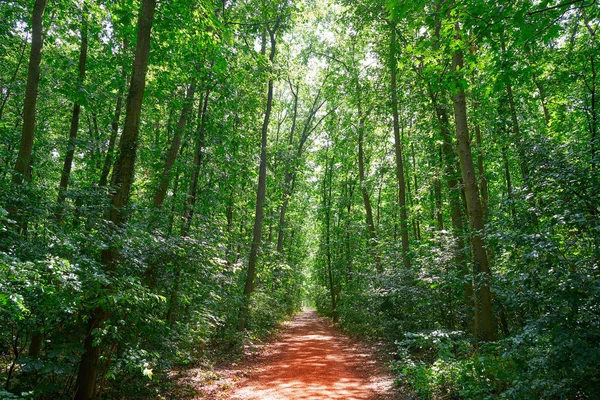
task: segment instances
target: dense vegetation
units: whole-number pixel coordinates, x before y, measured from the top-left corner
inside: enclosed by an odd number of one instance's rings
[[[600,8],[594,0],[445,1],[293,0],[12,0],[0,2],[0,391],[1,398],[153,398],[165,393],[168,371],[238,351],[246,340],[264,336],[275,325],[309,302],[350,332],[390,342],[397,349],[392,364],[399,381],[422,398],[595,398],[600,392],[600,153]]]

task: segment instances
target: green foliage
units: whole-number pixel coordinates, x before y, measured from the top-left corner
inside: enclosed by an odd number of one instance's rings
[[[593,398],[599,391],[600,201],[599,6],[593,2],[518,1],[410,2],[393,0],[189,2],[182,0],[159,2],[152,34],[133,189],[122,226],[109,224],[113,186],[98,186],[105,161],[112,168],[119,154],[108,145],[122,130],[136,34],[134,1],[88,3],[89,47],[83,88],[76,81],[82,4],[71,0],[50,1],[44,17],[44,35],[31,179],[18,186],[12,183],[13,168],[20,144],[30,39],[31,4],[20,0],[0,3],[0,327],[0,398],[71,398],[91,315],[100,309],[107,315],[91,335],[100,352],[97,388],[108,398],[147,398],[162,395],[170,370],[240,353],[247,341],[262,340],[281,321],[308,303],[351,333],[396,344],[395,374],[421,398],[514,399]],[[471,259],[469,219],[461,193],[462,185],[454,135],[453,94],[465,89],[472,155],[485,221],[483,237],[492,272],[490,281],[497,342],[474,343],[472,282],[482,282]],[[274,77],[275,92],[267,146],[267,189],[262,242],[246,332],[238,332],[255,209],[260,132],[268,77]],[[72,170],[61,219],[57,217],[57,195],[75,100],[82,104]],[[392,119],[391,55],[395,55],[396,91],[408,220],[401,221]],[[182,141],[170,172],[167,195],[160,207],[152,206],[170,146],[179,133]],[[277,22],[277,54],[272,65],[259,49]],[[185,89],[193,83],[197,90],[186,126],[179,127]],[[408,231],[410,269],[403,264],[402,222]],[[451,74],[454,54],[463,54],[465,67]],[[363,138],[363,176],[359,177],[358,138]],[[111,263],[102,258],[111,248],[116,256]],[[370,202],[373,224],[367,222],[366,201]],[[121,117],[115,119],[120,97]]]
[[[503,355],[500,349],[501,345],[488,345],[474,351],[471,343],[461,338],[462,332],[453,332],[434,331],[420,334],[407,334],[407,339],[398,343],[397,359],[391,364],[400,381],[410,384],[419,398],[428,399],[453,398],[470,399],[517,398],[529,398],[523,392],[515,397],[506,396],[506,389],[514,385],[514,381],[518,376],[515,362]]]

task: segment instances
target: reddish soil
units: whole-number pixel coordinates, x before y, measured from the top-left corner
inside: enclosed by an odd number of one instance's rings
[[[370,346],[347,337],[318,317],[315,311],[306,311],[298,314],[284,326],[282,333],[275,338],[271,344],[254,346],[242,362],[225,365],[212,369],[200,368],[181,371],[176,375],[179,382],[179,390],[170,397],[175,399],[246,400],[269,400],[342,399],[346,400],[361,399],[375,400],[410,399],[411,396],[394,387],[392,378],[383,363],[390,357],[381,346]]]
[[[230,399],[242,400],[253,399],[259,400],[308,399],[379,399],[392,398],[392,379],[387,376],[376,360],[356,343],[341,335],[320,319],[314,311],[306,311],[297,315],[289,324],[280,341],[272,345],[269,351],[255,371],[251,373],[246,380],[241,382],[231,395]]]

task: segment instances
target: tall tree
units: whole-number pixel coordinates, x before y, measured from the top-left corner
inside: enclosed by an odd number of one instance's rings
[[[273,101],[273,94],[274,78],[273,73],[269,74],[266,105],[261,133],[259,173],[255,212],[254,225],[252,233],[252,240],[243,294],[244,300],[238,324],[238,330],[243,331],[247,323],[250,298],[255,288],[256,269],[258,254],[262,239],[262,230],[264,211],[264,201],[266,196],[267,162],[267,156],[266,152],[267,144],[267,136]],[[270,50],[268,58],[271,66],[273,65],[276,52],[276,35],[280,27],[282,15],[278,15],[277,19],[273,25],[267,23],[266,28],[270,41]]]
[[[111,134],[109,140],[108,146],[105,153],[105,157],[99,182],[99,186],[103,187],[107,185],[109,176],[111,169],[114,149],[116,144],[119,131],[119,122],[121,115],[125,86],[126,88],[127,77],[125,65],[122,65],[121,80],[118,91],[114,114],[111,123]],[[128,47],[128,43],[124,40],[122,51],[126,54]]]
[[[23,123],[22,132],[19,149],[12,179],[13,184],[17,185],[21,185],[24,179],[28,182],[31,178],[30,168],[32,154],[36,120],[36,109],[43,42],[43,17],[47,0],[36,0],[33,7],[31,29],[32,29],[30,54],[24,105],[23,108]],[[19,224],[19,230],[22,231],[24,227],[24,220],[19,217],[17,208],[13,206],[9,208],[10,217],[15,220],[20,219]]]
[[[391,29],[390,38],[389,66],[391,74],[391,84],[390,88],[392,107],[394,140],[396,164],[396,174],[398,186],[398,198],[400,213],[400,223],[402,246],[402,256],[405,269],[410,267],[408,224],[406,200],[406,185],[404,171],[402,148],[402,143],[400,133],[400,129],[397,90],[397,64],[396,51],[397,47],[396,32],[396,24],[392,23],[390,29]]]
[[[113,174],[115,185],[115,189],[111,199],[111,207],[108,220],[115,226],[121,226],[125,220],[124,209],[128,204],[134,177],[141,111],[142,107],[150,49],[151,33],[156,5],[156,0],[143,0],[137,23],[137,41],[129,90],[126,105],[126,112],[125,123],[119,147],[119,157],[115,164]],[[96,397],[96,379],[100,368],[99,361],[101,347],[93,343],[97,331],[108,317],[110,310],[99,307],[93,310],[88,322],[88,327],[84,342],[84,349],[79,366],[75,396],[75,400],[90,400]],[[101,261],[107,273],[114,275],[118,248],[115,244],[102,251]]]
[[[473,265],[473,274],[475,294],[475,332],[478,339],[484,341],[494,340],[494,327],[492,311],[490,284],[491,275],[483,237],[485,225],[482,206],[478,188],[476,174],[471,149],[467,118],[467,114],[465,88],[460,83],[453,96],[456,130],[457,146],[467,207],[467,211],[471,228],[470,240],[472,249]],[[463,53],[459,47],[452,56],[452,69],[457,78],[464,68]],[[461,41],[460,28],[456,23],[457,38]]]
[[[196,88],[196,82],[194,81],[188,85],[182,108],[181,114],[179,118],[175,133],[172,139],[170,147],[166,157],[161,176],[159,181],[159,185],[154,196],[153,203],[154,207],[160,208],[166,196],[172,173],[171,171],[175,162],[180,149],[182,140],[186,129],[187,123],[193,104],[193,100]]]
[[[204,155],[205,136],[208,108],[212,87],[207,81],[207,86],[204,91],[203,96],[198,103],[197,123],[194,158],[191,173],[190,182],[187,195],[184,206],[183,219],[181,230],[181,236],[188,236],[191,226],[194,213],[194,207],[196,203],[198,187],[198,182],[200,174]]]
[[[82,8],[80,34],[81,38],[78,65],[77,88],[76,100],[74,102],[70,125],[70,129],[66,152],[58,191],[57,208],[55,218],[60,223],[64,214],[64,203],[67,196],[66,192],[68,188],[75,150],[78,131],[83,91],[83,86],[85,77],[88,46],[88,10],[85,4]]]
[[[359,123],[358,126],[358,156],[359,178],[365,211],[366,221],[369,232],[369,237],[375,261],[377,271],[381,273],[383,269],[380,258],[378,254],[377,243],[377,234],[374,221],[371,203],[366,184],[364,147],[365,122],[367,118],[367,113],[363,113],[359,99],[358,112]]]

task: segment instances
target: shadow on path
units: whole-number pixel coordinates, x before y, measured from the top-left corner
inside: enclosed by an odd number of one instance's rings
[[[294,399],[300,400],[307,399],[370,399],[383,398],[376,393],[381,391],[381,386],[392,386],[391,378],[387,377],[368,376],[376,367],[373,359],[355,346],[346,338],[338,334],[312,311],[306,311],[297,315],[290,323],[281,340],[272,346],[268,355],[257,368],[232,394],[230,398],[238,400],[247,399],[267,400]]]

